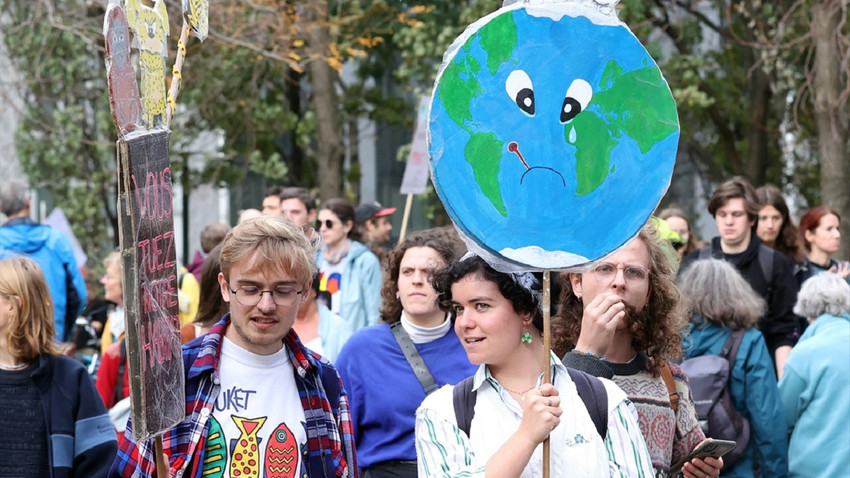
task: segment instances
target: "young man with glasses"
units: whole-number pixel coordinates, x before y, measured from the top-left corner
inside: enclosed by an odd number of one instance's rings
[[[560,279],[562,290],[558,314],[565,319],[565,331],[553,331],[553,348],[560,354],[570,348],[563,361],[566,366],[611,379],[624,390],[637,409],[640,427],[648,447],[657,476],[667,477],[672,463],[678,462],[706,438],[698,422],[686,377],[680,368],[669,362],[681,356],[681,331],[688,321],[675,280],[675,269],[669,252],[664,249],[669,246],[652,225],[646,225],[637,237],[617,251],[589,267],[586,272],[563,275]],[[718,477],[722,462],[718,458],[693,459],[683,467],[683,475],[689,478]],[[663,374],[668,376],[678,396],[677,410],[670,401],[676,399],[668,387]]]
[[[167,457],[171,476],[201,477],[211,473],[228,476],[272,476],[357,477],[348,401],[336,370],[327,360],[303,347],[292,327],[316,271],[313,246],[300,228],[279,217],[259,217],[240,224],[229,232],[222,243],[219,282],[224,300],[230,303],[230,311],[208,333],[184,346],[183,359],[186,376],[186,419],[163,435],[164,453]],[[129,425],[109,476],[156,477],[153,438],[136,444]]]

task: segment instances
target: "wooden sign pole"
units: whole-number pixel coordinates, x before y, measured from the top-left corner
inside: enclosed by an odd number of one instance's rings
[[[542,292],[543,296],[542,300],[543,318],[543,347],[544,351],[543,362],[543,383],[551,383],[551,365],[550,361],[551,339],[551,316],[550,297],[551,293],[550,274],[549,270],[543,270]],[[542,457],[543,467],[542,472],[544,478],[548,478],[550,470],[550,439],[548,436],[543,442]]]

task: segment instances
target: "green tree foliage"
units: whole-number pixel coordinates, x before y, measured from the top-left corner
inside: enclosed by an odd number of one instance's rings
[[[70,1],[62,8],[46,3],[23,0],[3,0],[0,4],[0,12],[14,20],[3,25],[5,42],[12,61],[24,80],[24,107],[16,134],[16,143],[23,170],[31,186],[48,192],[54,205],[62,208],[84,250],[91,256],[103,256],[101,249],[110,247],[110,233],[117,224],[115,213],[114,146],[114,128],[110,118],[99,30],[103,20],[103,10],[86,2]]]
[[[643,41],[658,60],[678,102],[682,135],[680,151],[697,160],[713,182],[737,173],[747,177],[755,184],[772,183],[782,186],[792,182],[810,203],[819,203],[821,184],[810,179],[818,176],[816,169],[820,161],[817,151],[817,132],[813,117],[811,81],[814,74],[812,32],[818,28],[811,15],[812,2],[750,0],[743,2],[700,2],[688,0],[657,0],[650,2],[635,0],[622,0],[620,16]],[[849,29],[846,2],[832,2],[833,15],[846,18],[836,30],[829,32],[847,55]],[[850,89],[846,67],[842,67],[842,85],[845,103]]]

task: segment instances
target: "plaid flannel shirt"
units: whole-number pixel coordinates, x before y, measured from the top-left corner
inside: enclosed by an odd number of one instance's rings
[[[317,354],[303,347],[295,332],[291,330],[284,340],[295,374],[295,379],[304,410],[306,421],[308,454],[304,458],[303,468],[309,477],[331,477],[358,478],[348,400],[337,372],[330,363]],[[210,330],[208,334],[185,345],[182,352],[186,381],[186,419],[163,434],[163,450],[169,458],[170,476],[184,477],[201,478],[209,420],[220,386],[218,366],[220,358],[222,338],[230,321],[229,313]],[[132,423],[129,423],[109,474],[110,477],[156,478],[153,437],[138,443],[133,440]]]

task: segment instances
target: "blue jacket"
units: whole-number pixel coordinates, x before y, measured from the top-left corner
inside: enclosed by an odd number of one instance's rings
[[[827,477],[850,476],[850,402],[847,395],[850,390],[850,315],[823,315],[810,325],[791,352],[785,365],[783,377],[779,384],[780,395],[783,401],[788,428],[792,430],[789,451],[789,468],[791,477]]]
[[[83,277],[79,269],[69,240],[63,233],[45,225],[38,224],[27,217],[13,219],[4,224],[0,229],[0,252],[17,252],[31,257],[41,268],[44,273],[53,301],[56,332],[60,341],[70,340],[70,333],[77,315],[81,313],[86,303],[87,293]],[[67,310],[69,291],[76,292],[76,297],[69,298],[74,310]],[[69,280],[72,286],[68,286]]]
[[[349,251],[343,259],[344,264],[340,289],[341,300],[338,315],[342,317],[349,326],[352,333],[366,326],[373,325],[378,322],[381,300],[382,276],[379,260],[371,250],[359,242],[351,240]],[[323,270],[326,262],[320,250],[317,254],[317,263],[319,270]]]
[[[105,477],[118,448],[114,427],[87,371],[81,362],[64,356],[41,355],[31,377],[40,391],[43,412],[48,435],[45,439],[48,445],[50,460],[51,478],[92,478]]]
[[[742,415],[750,421],[751,437],[744,456],[733,466],[724,468],[721,472],[722,477],[752,477],[754,450],[761,470],[761,476],[788,477],[788,456],[787,433],[784,423],[784,414],[771,357],[768,352],[762,333],[755,329],[750,329],[745,332],[732,369],[729,389],[733,404]],[[690,325],[683,341],[684,358],[719,354],[732,330],[705,321],[698,315]]]

